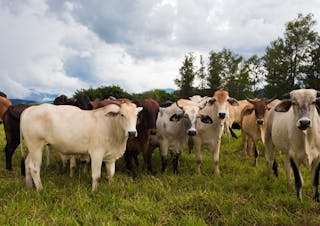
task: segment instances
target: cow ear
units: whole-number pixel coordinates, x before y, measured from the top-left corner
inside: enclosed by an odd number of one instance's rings
[[[239,104],[237,100],[233,98],[228,98],[228,102],[233,106],[239,106]]]
[[[182,118],[176,114],[173,114],[170,118],[169,120],[173,122],[177,122]]]
[[[248,108],[250,109],[246,109],[243,113],[244,116],[249,115],[253,112],[254,108]]]
[[[105,116],[110,117],[115,117],[120,114],[118,113],[120,112],[109,111],[111,112],[106,113]]]
[[[318,110],[319,113],[320,111],[320,97],[316,99],[316,106]]]
[[[200,119],[202,123],[207,124],[212,124],[213,122],[213,121],[211,117],[207,115],[200,115]]]
[[[284,99],[286,100],[282,100],[277,106],[276,104],[275,111],[278,112],[286,112],[290,109],[291,105],[291,100],[289,99]]]
[[[216,99],[214,98],[210,98],[207,102],[209,105],[213,105],[215,103]]]

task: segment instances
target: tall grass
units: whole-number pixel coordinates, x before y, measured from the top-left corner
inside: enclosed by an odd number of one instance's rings
[[[109,183],[105,178],[106,174],[103,167],[101,180],[97,192],[91,192],[91,176],[89,171],[85,172],[82,166],[71,179],[66,172],[62,172],[58,155],[54,152],[51,157],[51,165],[47,170],[43,164],[41,176],[44,189],[39,192],[25,187],[24,179],[20,175],[19,163],[21,154],[19,148],[13,156],[13,171],[6,171],[4,152],[0,157],[0,225],[7,225],[161,225],[320,225],[320,205],[312,200],[312,187],[310,181],[310,170],[301,167],[305,183],[303,189],[303,202],[298,201],[295,195],[294,186],[287,188],[283,167],[280,166],[279,178],[274,177],[266,168],[263,157],[259,157],[258,167],[253,167],[253,157],[245,157],[241,145],[241,137],[230,141],[223,137],[220,158],[221,177],[212,176],[212,155],[203,150],[202,175],[195,175],[195,154],[186,151],[182,154],[178,175],[173,175],[171,163],[166,173],[160,173],[160,157],[157,149],[153,155],[154,168],[159,172],[155,175],[150,175],[143,169],[143,162],[140,158],[141,165],[138,171],[138,178],[132,179],[126,172],[123,158],[118,160],[116,166],[116,173],[113,181]],[[0,130],[0,148],[3,149],[5,143],[3,129],[1,125]],[[263,148],[260,144],[261,154],[263,156]]]

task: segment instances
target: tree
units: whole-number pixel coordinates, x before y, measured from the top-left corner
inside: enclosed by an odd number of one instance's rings
[[[266,80],[267,84],[266,89],[266,93],[282,94],[282,93],[291,91],[292,89],[301,88],[305,86],[304,82],[310,72],[309,68],[312,64],[312,53],[315,48],[315,42],[317,39],[317,33],[311,29],[316,23],[311,13],[305,16],[298,14],[298,18],[287,23],[283,39],[279,38],[271,43],[271,46],[267,48],[264,58],[265,63],[264,64],[267,69]]]
[[[320,90],[320,37],[318,37],[316,42],[315,43],[315,47],[311,52],[311,65],[308,67],[307,72],[308,70],[306,78],[304,80],[305,86],[308,88],[313,88],[319,90]]]
[[[239,97],[241,93],[243,88],[240,86],[240,82],[242,82],[243,78],[241,78],[242,74],[240,73],[243,65],[243,57],[237,55],[230,50],[228,49],[223,49],[221,52],[222,61],[223,69],[220,76],[222,80],[221,81],[221,87],[229,91],[230,96],[236,97],[237,98]]]
[[[264,80],[265,79],[266,69],[263,65],[262,59],[257,56],[258,55],[252,55],[245,63],[245,68],[248,74],[248,81],[250,82],[251,88],[251,92],[253,92],[255,97],[256,96],[258,95],[258,91],[262,89]]]
[[[74,95],[74,97],[76,97],[81,94],[85,94],[88,95],[91,100],[93,100],[97,98],[101,99],[105,99],[111,96],[115,97],[116,98],[126,98],[131,99],[132,97],[133,96],[126,92],[121,88],[118,86],[114,85],[112,86],[106,86],[93,89],[95,88],[93,88],[77,90]]]
[[[222,60],[222,57],[221,52],[210,51],[209,56],[208,68],[207,83],[209,90],[211,90],[211,94],[212,93],[218,89],[221,88],[222,81],[221,78],[221,74],[224,68]]]
[[[186,98],[193,95],[193,83],[196,75],[194,63],[195,58],[193,54],[192,53],[188,53],[190,54],[186,55],[182,66],[179,70],[180,76],[180,78],[176,78],[174,82],[180,88],[180,92],[179,93],[181,98]]]

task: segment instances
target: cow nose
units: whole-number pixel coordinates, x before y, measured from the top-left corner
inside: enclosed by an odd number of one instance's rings
[[[226,113],[220,112],[219,111],[219,115],[218,113],[220,119],[224,119],[226,117]]]
[[[298,128],[301,130],[305,130],[310,127],[311,127],[311,121],[308,119],[301,119],[300,121],[299,119]]]
[[[137,132],[135,131],[128,131],[128,134],[130,138],[136,137],[137,136]]]
[[[264,121],[263,119],[257,119],[256,122],[258,125],[263,125]]]
[[[196,131],[194,130],[189,130],[188,133],[189,136],[196,136]]]
[[[150,132],[151,135],[156,135],[156,129],[151,129]]]

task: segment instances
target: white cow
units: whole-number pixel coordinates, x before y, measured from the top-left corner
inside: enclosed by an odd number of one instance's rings
[[[313,196],[315,201],[319,201],[318,185],[319,183],[320,157],[320,118],[316,109],[316,103],[320,101],[320,92],[313,89],[292,90],[288,99],[283,100],[277,105],[271,109],[268,120],[265,139],[266,149],[266,159],[269,168],[272,168],[277,176],[277,165],[274,159],[273,148],[275,147],[286,155],[285,164],[287,182],[290,183],[290,178],[291,174],[290,167],[292,168],[294,175],[297,194],[298,198],[302,199],[302,189],[303,181],[299,169],[299,165],[303,164],[307,167],[312,167],[312,183],[314,187],[314,192]]]
[[[20,127],[22,136],[24,137],[29,153],[25,161],[26,179],[26,183],[27,187],[32,187],[32,179],[37,190],[41,190],[42,186],[40,176],[40,169],[42,158],[42,149],[45,144],[49,144],[51,148],[65,154],[89,154],[91,159],[92,179],[92,191],[96,190],[101,174],[101,169],[102,161],[106,161],[107,179],[112,179],[115,172],[115,161],[122,156],[126,148],[128,136],[136,135],[136,124],[138,112],[143,108],[137,108],[136,105],[128,101],[123,100],[121,103],[113,103],[102,108],[90,111],[82,110],[76,107],[63,105],[57,106],[49,104],[44,104],[37,106],[33,106],[27,109],[22,113]]]
[[[197,135],[196,122],[198,118],[207,123],[210,123],[210,119],[203,115],[200,115],[199,112],[203,106],[198,103],[185,99],[181,99],[174,103],[170,106],[165,108],[160,108],[156,124],[157,130],[157,134],[151,137],[151,141],[150,141],[154,148],[159,145],[162,158],[162,171],[164,172],[166,168],[167,164],[167,156],[169,148],[173,152],[174,156],[173,163],[173,169],[174,173],[177,173],[178,167],[179,157],[187,143],[189,136],[193,136]]]
[[[208,103],[200,112],[201,114],[205,115],[210,118],[212,123],[204,123],[198,119],[197,126],[197,135],[192,138],[197,155],[196,158],[196,170],[199,175],[201,173],[200,168],[202,157],[201,150],[204,145],[208,150],[213,152],[213,160],[214,174],[219,175],[219,168],[218,166],[221,138],[224,128],[225,121],[228,117],[229,113],[229,105],[238,105],[238,102],[234,99],[229,97],[228,91],[223,90],[219,90],[214,93],[214,96],[210,99]]]

